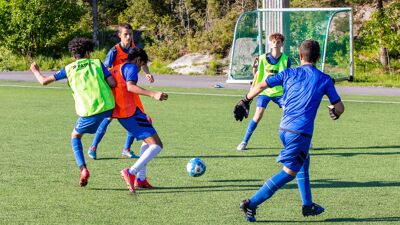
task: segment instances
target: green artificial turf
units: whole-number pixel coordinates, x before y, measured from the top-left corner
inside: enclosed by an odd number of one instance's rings
[[[236,147],[241,141],[249,120],[237,123],[232,116],[233,106],[246,91],[240,90],[168,88],[156,88],[171,93],[167,102],[158,102],[146,97],[142,97],[146,111],[151,117],[165,148],[148,166],[149,181],[155,188],[151,190],[139,190],[133,195],[129,193],[118,171],[132,165],[135,159],[124,159],[120,157],[126,133],[116,120],[111,123],[97,153],[98,160],[88,160],[86,153],[94,135],[84,135],[83,140],[84,150],[91,176],[87,188],[78,187],[79,171],[75,164],[70,144],[70,134],[77,118],[70,92],[65,84],[57,84],[47,87],[40,87],[37,83],[0,81],[0,172],[0,224],[225,224],[246,224],[238,207],[241,200],[249,197],[272,175],[280,171],[281,165],[274,161],[282,147],[278,134],[279,122],[282,112],[275,104],[271,103],[250,142],[248,151],[237,151]],[[400,220],[400,97],[342,96],[347,111],[338,121],[331,121],[326,110],[327,101],[322,101],[315,125],[310,172],[313,200],[327,210],[320,216],[304,218],[301,214],[301,202],[295,180],[288,184],[257,210],[257,222],[272,224],[398,224]],[[195,178],[187,176],[186,165],[192,157],[200,157],[207,164],[207,172],[201,177]],[[137,155],[140,143],[136,141],[132,146]],[[376,103],[372,101],[385,101],[398,103]],[[252,104],[251,116],[256,105]]]

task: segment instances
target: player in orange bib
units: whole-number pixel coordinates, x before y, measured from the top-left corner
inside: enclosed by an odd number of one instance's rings
[[[121,171],[121,173],[129,188],[129,192],[134,192],[136,188],[153,188],[148,182],[146,176],[146,169],[148,162],[156,156],[162,149],[162,143],[156,131],[148,120],[146,115],[143,110],[143,106],[138,95],[143,95],[151,97],[159,101],[167,100],[168,96],[166,93],[144,89],[137,85],[138,79],[138,73],[143,65],[147,63],[148,59],[146,52],[142,49],[132,48],[129,53],[125,63],[115,67],[110,71],[117,83],[116,87],[112,89],[116,103],[113,112],[112,117],[117,118],[120,123],[127,131],[129,135],[139,140],[144,140],[140,150],[140,157],[132,166]]]
[[[130,24],[125,23],[119,25],[118,30],[118,35],[121,40],[120,43],[116,44],[108,53],[104,63],[108,68],[114,68],[119,65],[124,63],[128,56],[130,50],[136,47],[133,41],[133,30]],[[92,143],[88,151],[88,156],[93,159],[97,159],[97,151],[98,145],[101,141],[106,132],[107,129],[113,118],[106,118],[101,124],[96,132]],[[134,140],[134,138],[128,134],[127,135],[124,147],[122,151],[122,156],[129,158],[138,158],[131,149],[131,146]],[[150,83],[154,82],[153,76],[149,71],[148,67],[145,63],[142,67],[147,79]],[[144,112],[143,105],[141,110]],[[150,118],[147,119],[151,122]]]

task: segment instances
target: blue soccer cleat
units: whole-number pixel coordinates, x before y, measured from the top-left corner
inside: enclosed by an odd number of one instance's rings
[[[88,153],[88,157],[93,159],[96,160],[97,158],[96,152],[96,148],[97,147],[93,146],[89,148]]]
[[[139,156],[135,155],[134,152],[129,149],[123,149],[121,155],[122,153],[122,157],[129,158],[139,158]]]
[[[244,214],[244,218],[249,222],[255,222],[256,220],[255,216],[256,214],[256,209],[253,209],[249,208],[249,206],[250,200],[248,199],[244,200],[240,203],[240,208],[243,212]]]
[[[321,206],[315,203],[313,203],[309,206],[302,205],[302,213],[304,217],[309,216],[315,216],[320,214],[324,212],[325,209]]]

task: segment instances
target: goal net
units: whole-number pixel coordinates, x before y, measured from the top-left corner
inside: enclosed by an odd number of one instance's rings
[[[353,76],[353,55],[352,22],[352,8],[272,8],[270,9],[260,9],[241,14],[237,21],[234,32],[234,36],[231,50],[228,77],[227,83],[245,83],[249,82],[253,79],[252,68],[252,63],[255,56],[267,53],[271,50],[268,45],[268,38],[271,33],[279,32],[285,36],[284,46],[282,50],[290,57],[292,63],[292,67],[296,67],[300,65],[299,54],[299,47],[302,42],[307,39],[313,39],[319,42],[321,49],[321,58],[316,66],[322,71],[330,75],[337,81],[344,80],[352,80]]]

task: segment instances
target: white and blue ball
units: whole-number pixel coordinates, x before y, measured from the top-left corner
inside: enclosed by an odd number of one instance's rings
[[[188,163],[186,168],[189,175],[189,176],[193,177],[197,177],[201,176],[205,173],[206,169],[206,165],[205,165],[204,161],[199,158],[192,158]]]

